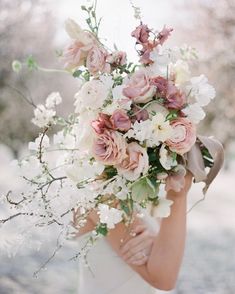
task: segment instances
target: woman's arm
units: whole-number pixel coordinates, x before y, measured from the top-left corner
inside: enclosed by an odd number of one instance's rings
[[[173,200],[174,202],[171,209],[171,215],[167,218],[162,220],[159,233],[154,239],[152,249],[150,255],[146,264],[139,266],[129,264],[134,270],[142,276],[149,284],[158,289],[167,290],[174,288],[178,275],[184,251],[186,230],[186,200],[188,191],[190,188],[192,180],[191,173],[186,175],[184,188],[178,193],[171,191],[167,193],[167,198]],[[119,224],[111,231],[107,237],[107,239],[114,250],[125,260],[125,255],[131,250],[132,246],[131,242],[134,240],[122,244],[121,241],[126,234],[126,228],[124,224]],[[141,219],[136,219],[133,224],[133,231],[137,225],[141,225]],[[131,235],[129,239],[131,240]]]

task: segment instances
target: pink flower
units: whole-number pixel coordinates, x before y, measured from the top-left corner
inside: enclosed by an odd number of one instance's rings
[[[65,63],[65,68],[72,69],[76,68],[85,64],[85,61],[88,53],[92,46],[92,44],[86,45],[83,43],[79,41],[75,40],[72,44],[67,47],[63,54],[62,58]]]
[[[113,66],[121,66],[125,65],[127,61],[126,57],[126,53],[122,51],[116,51],[111,54],[107,56],[106,61],[108,63],[112,65]]]
[[[158,76],[151,79],[151,84],[155,86],[157,91],[157,94],[161,96],[162,97],[166,97],[167,93],[168,85],[168,80],[160,76]]]
[[[137,119],[138,123],[140,121],[144,121],[148,119],[149,119],[149,114],[147,110],[146,109],[142,109],[142,108],[135,105],[132,109],[132,110],[134,114],[132,122],[134,123]]]
[[[180,109],[185,105],[186,101],[186,95],[182,92],[171,82],[168,83],[166,98],[167,100],[165,104],[168,107],[166,108],[175,109]]]
[[[117,167],[118,172],[119,174],[124,176],[127,180],[133,181],[139,178],[141,174],[143,174],[147,173],[149,165],[148,158],[148,156],[145,148],[141,147],[140,145],[135,142],[133,142],[127,145],[127,154],[128,154],[127,158],[122,161]]]
[[[110,119],[111,123],[112,122],[114,129],[122,131],[128,131],[131,127],[131,121],[129,117],[125,111],[123,110],[118,110],[120,109],[116,110],[115,110]]]
[[[173,82],[164,78],[160,76],[159,76],[152,78],[151,83],[151,84],[156,87],[157,94],[161,97],[166,99],[165,104],[167,108],[174,109],[180,109],[184,106],[186,102],[186,98],[185,94],[180,91],[174,84]]]
[[[127,156],[126,151],[126,142],[124,138],[119,132],[110,130],[105,130],[105,132],[101,134],[95,139],[93,147],[93,151],[95,159],[100,162],[106,165],[117,165],[121,163],[126,157]]]
[[[196,141],[196,130],[195,126],[186,118],[180,117],[170,122],[173,129],[173,133],[170,139],[166,141],[166,143],[172,151],[182,155],[187,152],[189,151]]]
[[[86,65],[89,71],[92,75],[96,75],[99,72],[109,72],[110,70],[110,65],[106,63],[106,59],[107,53],[104,49],[98,46],[93,46],[93,48],[89,51],[87,56]]]
[[[150,84],[150,78],[146,72],[145,70],[141,69],[133,74],[130,79],[128,84],[127,85],[123,90],[123,95],[134,101],[136,103],[145,103],[151,100],[155,93],[155,87]]]
[[[136,28],[131,34],[131,36],[136,38],[137,39],[137,43],[141,44],[144,43],[148,42],[149,34],[152,31],[147,27],[149,26],[145,25],[142,24],[137,27]]]
[[[158,37],[159,43],[162,45],[168,38],[173,30],[173,28],[167,28],[165,25],[162,30],[159,32]]]
[[[93,128],[97,134],[101,134],[105,132],[105,130],[109,129],[113,129],[113,125],[111,121],[110,120],[110,115],[105,114],[103,113],[99,113],[99,116],[97,120],[94,121],[93,120],[91,124]]]
[[[171,190],[175,191],[176,192],[180,192],[182,188],[183,188],[185,184],[185,180],[186,170],[182,165],[177,165],[179,166],[175,167],[174,172],[167,177],[166,182],[165,189],[167,192]]]

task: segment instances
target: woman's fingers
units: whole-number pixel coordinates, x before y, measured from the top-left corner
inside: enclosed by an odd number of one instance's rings
[[[120,251],[121,254],[124,255],[128,252],[134,250],[135,247],[142,242],[147,239],[153,238],[152,237],[152,236],[148,230],[145,230],[144,232],[140,234],[135,236],[124,244],[121,248]]]
[[[152,238],[150,239],[146,239],[142,241],[142,242],[135,246],[130,248],[126,253],[122,255],[123,259],[127,261],[131,259],[131,258],[135,258],[137,259],[141,257],[145,257],[149,255],[153,242]]]

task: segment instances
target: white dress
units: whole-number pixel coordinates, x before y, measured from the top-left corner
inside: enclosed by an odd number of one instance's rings
[[[133,294],[156,294],[157,290],[152,287],[146,282],[121,259],[108,243],[105,238],[101,238],[93,245],[88,254],[87,259],[89,266],[88,268],[83,262],[79,261],[79,271],[78,294]],[[153,218],[145,214],[144,218],[150,229],[157,231],[159,228],[158,222]],[[88,233],[79,238],[80,247],[87,241]]]

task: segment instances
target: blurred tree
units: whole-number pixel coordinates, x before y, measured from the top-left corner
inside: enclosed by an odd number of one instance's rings
[[[207,107],[207,116],[200,126],[203,131],[210,135],[214,135],[222,141],[225,147],[228,147],[231,142],[235,139],[235,90],[234,85],[235,79],[235,56],[234,52],[235,44],[235,0],[222,0],[218,1],[208,0],[204,1],[200,0],[194,0],[189,3],[184,2],[184,9],[185,7],[190,20],[182,31],[182,35],[185,40],[185,33],[187,33],[188,42],[192,43],[201,52],[203,52],[202,60],[197,64],[197,72],[203,72],[208,76],[211,83],[215,86],[217,93],[215,100]]]
[[[49,93],[46,85],[40,77],[40,83],[38,83],[39,75],[25,70],[20,75],[13,72],[11,65],[14,59],[24,60],[30,53],[38,60],[42,60],[43,64],[54,58],[47,52],[53,52],[54,21],[48,6],[43,0],[16,0],[12,1],[6,0],[1,0],[0,3],[0,142],[9,146],[16,156],[22,144],[32,139],[35,135],[35,129],[30,122],[32,115],[32,107],[23,101],[25,97],[29,98],[33,94],[35,101]]]

